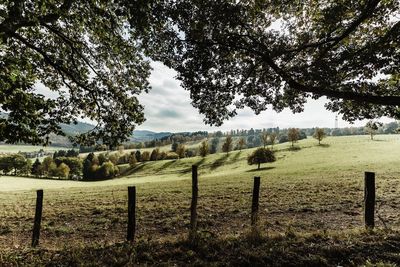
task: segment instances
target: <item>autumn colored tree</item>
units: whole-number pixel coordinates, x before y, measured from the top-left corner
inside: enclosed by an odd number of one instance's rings
[[[245,149],[246,143],[246,142],[245,138],[241,137],[238,142],[238,149],[241,151],[244,147]]]
[[[277,133],[273,132],[269,135],[269,136],[271,144],[271,149],[273,149],[273,147],[277,140]]]
[[[129,156],[129,164],[132,168],[133,167],[137,164],[137,160],[134,152],[131,152]]]
[[[203,140],[199,146],[199,152],[202,157],[206,157],[209,153],[209,149],[208,142],[209,141],[205,140],[204,141]]]
[[[314,138],[318,140],[320,146],[322,140],[326,137],[326,134],[323,128],[316,128],[314,133],[313,136]]]
[[[291,146],[294,147],[294,143],[298,141],[300,134],[300,133],[298,128],[291,128],[289,129],[288,130],[288,139],[291,143]]]
[[[177,154],[179,158],[184,158],[185,156],[186,149],[185,145],[181,144],[179,144],[176,149],[176,154]]]
[[[222,147],[222,151],[227,153],[228,154],[232,149],[233,144],[233,140],[231,136],[229,134],[225,139],[225,141]]]
[[[265,149],[268,144],[269,139],[269,135],[268,133],[264,131],[264,133],[263,131],[260,135],[260,138],[263,144],[263,146]]]

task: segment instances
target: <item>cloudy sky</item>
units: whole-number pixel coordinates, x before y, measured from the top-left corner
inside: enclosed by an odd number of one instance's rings
[[[145,112],[146,122],[137,128],[141,130],[162,131],[173,131],[171,132],[204,130],[211,131],[220,130],[241,129],[279,127],[281,128],[296,127],[302,128],[309,127],[329,127],[333,128],[335,124],[335,114],[324,109],[324,99],[314,100],[309,100],[305,107],[305,112],[298,114],[294,114],[289,110],[285,110],[281,113],[277,113],[272,110],[267,110],[256,116],[249,108],[239,111],[236,117],[226,122],[219,128],[205,125],[203,121],[204,116],[199,114],[197,110],[191,106],[190,101],[189,92],[184,90],[175,78],[176,73],[159,62],[152,63],[153,70],[150,80],[153,89],[147,94],[140,95],[139,100],[145,107]],[[339,127],[351,126],[350,124],[342,120],[339,115]],[[365,121],[359,121],[353,125],[360,126],[365,125]]]

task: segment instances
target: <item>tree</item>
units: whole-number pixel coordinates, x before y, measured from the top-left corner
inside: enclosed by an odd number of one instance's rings
[[[142,161],[141,153],[140,150],[138,150],[135,152],[135,156],[138,162]]]
[[[261,140],[263,144],[264,149],[267,145],[269,140],[269,134],[267,132],[263,132],[260,136]]]
[[[179,145],[177,142],[173,142],[171,146],[171,150],[172,152],[176,152]]]
[[[291,143],[291,146],[294,147],[294,143],[298,141],[299,137],[300,134],[299,129],[295,128],[290,128],[288,131],[288,141],[292,142]]]
[[[141,156],[141,159],[144,163],[144,161],[149,161],[150,159],[150,153],[148,151],[144,151]]]
[[[370,135],[372,141],[374,136],[378,130],[383,124],[380,122],[370,120],[370,121],[367,122],[365,126],[365,132]]]
[[[88,154],[83,163],[82,173],[83,175],[83,179],[86,180],[94,180],[96,179],[96,175],[95,174],[97,170],[99,163],[99,162],[96,156],[93,152],[92,152]]]
[[[238,144],[238,149],[241,151],[244,147],[245,149],[246,144],[246,140],[242,137],[241,139],[240,137]]]
[[[108,160],[109,161],[110,161],[115,165],[117,165],[119,158],[119,157],[117,153],[113,153],[109,155]]]
[[[322,140],[326,137],[326,134],[323,128],[316,128],[314,133],[313,136],[314,138],[318,140],[320,146]]]
[[[273,132],[269,135],[271,144],[271,148],[272,150],[275,143],[276,143],[277,137],[277,133]]]
[[[47,175],[50,176],[54,177],[58,177],[57,165],[53,162],[51,162],[48,168],[48,172]]]
[[[155,148],[157,149],[153,149],[152,154],[151,152],[150,159],[151,161],[155,161],[159,159],[159,156],[160,152],[159,148]]]
[[[104,153],[100,153],[98,156],[99,165],[101,165],[105,162],[108,161],[108,155],[107,155]]]
[[[205,140],[204,141],[203,140],[199,146],[199,152],[202,157],[206,157],[209,153],[209,149],[208,142],[209,141]]]
[[[384,133],[387,134],[396,133],[396,131],[399,127],[400,125],[396,122],[391,122],[387,124],[386,124],[384,128]]]
[[[400,9],[399,0],[333,1],[224,1],[205,0],[203,1],[162,1],[144,8],[143,15],[149,25],[142,31],[150,34],[143,40],[148,52],[153,59],[160,60],[177,71],[183,87],[190,92],[193,105],[206,116],[205,121],[212,125],[221,125],[223,121],[238,114],[236,109],[249,107],[258,113],[272,105],[273,110],[282,111],[286,106],[294,112],[302,112],[308,97],[319,98],[326,95],[329,102],[326,106],[329,110],[340,113],[349,121],[366,118],[376,118],[384,115],[399,118],[400,95],[398,90],[400,45],[399,33],[400,23],[398,16]],[[136,25],[138,19],[131,19],[131,25]],[[137,10],[133,5],[131,10]]]
[[[249,165],[257,164],[258,165],[258,169],[260,169],[260,164],[263,163],[274,162],[276,159],[272,150],[264,148],[257,148],[253,153],[248,156],[247,160]]]
[[[222,147],[222,151],[227,153],[228,154],[232,149],[233,141],[232,137],[228,135],[225,139],[225,141]]]
[[[66,156],[67,157],[78,157],[79,155],[79,154],[78,150],[72,149],[71,149],[67,151]]]
[[[25,158],[23,155],[19,154],[15,154],[10,156],[11,158],[11,165],[14,170],[14,174],[15,176],[18,174],[27,174],[30,172],[32,164],[30,160]]]
[[[129,164],[132,168],[133,167],[136,165],[137,161],[134,151],[133,153],[132,151],[129,157]]]
[[[0,94],[8,96],[0,98],[1,109],[9,115],[5,118],[0,118],[0,142],[14,143],[21,142],[36,144],[47,143],[49,134],[65,135],[60,124],[76,123],[78,118],[83,115],[98,123],[92,131],[70,137],[74,142],[94,144],[95,139],[107,144],[117,144],[126,140],[131,134],[136,125],[144,122],[143,109],[136,97],[142,92],[147,92],[149,88],[148,78],[150,74],[150,66],[144,55],[134,27],[127,29],[127,20],[131,15],[126,7],[121,4],[125,1],[100,1],[90,0],[78,2],[70,0],[55,1],[51,0],[37,1],[30,0],[2,1],[0,8],[0,40],[1,44],[0,77]],[[42,84],[55,93],[56,98],[45,98],[38,90],[37,84]],[[137,27],[141,28],[142,23],[138,23]]]
[[[68,178],[70,171],[70,169],[67,164],[63,163],[62,163],[58,166],[56,166],[53,162],[50,168],[50,175],[53,176],[60,178]]]
[[[58,167],[63,163],[67,165],[69,168],[69,174],[74,175],[80,175],[82,171],[83,166],[82,161],[82,159],[77,157],[58,157],[60,158],[56,158],[54,161]]]
[[[219,137],[216,137],[211,140],[211,144],[210,153],[213,154],[217,153],[218,149],[218,147],[220,139]]]
[[[113,178],[119,174],[119,170],[117,166],[112,163],[111,161],[108,161],[104,163],[96,170],[96,178],[99,179],[109,179]]]
[[[185,156],[186,149],[185,145],[181,144],[180,143],[177,147],[176,152],[179,158],[184,158]]]
[[[41,176],[43,173],[42,167],[40,162],[38,158],[37,158],[33,164],[31,170],[31,174],[37,177]]]
[[[43,174],[47,175],[50,169],[50,165],[54,162],[52,157],[46,157],[45,159],[44,157],[42,164],[42,168]]]

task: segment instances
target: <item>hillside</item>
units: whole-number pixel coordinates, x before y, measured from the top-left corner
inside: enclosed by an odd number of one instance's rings
[[[194,261],[202,265],[233,265],[239,259],[244,266],[257,261],[257,265],[301,266],[364,265],[368,260],[374,263],[387,262],[400,262],[396,250],[400,244],[400,217],[399,210],[400,180],[400,135],[380,135],[372,142],[367,136],[327,137],[319,147],[314,139],[301,140],[297,145],[299,149],[291,150],[288,143],[275,146],[278,160],[274,163],[262,165],[262,170],[257,171],[255,166],[247,165],[246,158],[252,149],[192,158],[141,163],[134,168],[125,167],[126,176],[112,180],[96,182],[63,181],[5,177],[1,177],[0,196],[0,214],[3,219],[0,225],[0,251],[6,247],[19,247],[29,254],[29,262],[73,260],[71,264],[117,265],[129,261],[127,254],[132,256],[137,264],[152,265],[167,261],[167,265],[191,265]],[[31,190],[43,187],[46,196],[42,249],[52,248],[42,255],[28,249],[35,195]],[[191,164],[199,164],[199,226],[202,238],[197,246],[186,243],[191,191]],[[377,205],[376,232],[365,232],[363,221],[363,180],[365,171],[376,171]],[[138,242],[132,247],[119,244],[125,238],[127,185],[137,185]],[[254,176],[261,176],[260,217],[259,229],[262,236],[250,236],[249,230],[252,185]],[[22,259],[20,251],[3,251],[3,259]],[[107,257],[111,253],[120,257],[111,259]],[[214,255],[213,258],[203,257],[204,253]],[[258,254],[257,260],[252,256],[255,250]],[[81,253],[82,244],[86,244],[85,251]],[[286,262],[281,262],[283,254]]]

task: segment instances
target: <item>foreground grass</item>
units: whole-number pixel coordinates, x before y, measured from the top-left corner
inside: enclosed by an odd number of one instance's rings
[[[370,141],[366,136],[353,137],[327,138],[324,146],[317,146],[315,140],[304,140],[297,145],[302,149],[293,151],[285,144],[276,146],[278,161],[272,164],[266,164],[260,172],[247,165],[245,159],[252,150],[222,154],[210,155],[204,159],[199,157],[174,161],[149,162],[125,171],[126,177],[114,180],[90,183],[67,181],[55,181],[0,177],[0,241],[1,261],[16,265],[22,262],[39,265],[49,261],[58,266],[69,258],[86,265],[118,265],[115,261],[121,260],[123,264],[168,264],[230,265],[236,262],[240,265],[286,265],[300,263],[306,265],[326,265],[341,264],[339,258],[343,255],[348,258],[344,265],[364,264],[369,260],[373,262],[392,262],[399,263],[398,254],[390,254],[393,247],[399,250],[400,215],[399,180],[400,138],[396,136],[378,136],[376,141]],[[363,174],[365,170],[377,172],[377,228],[386,231],[372,234],[362,232]],[[185,242],[188,229],[191,185],[190,178],[190,166],[198,163],[200,172],[199,189],[199,228],[203,234],[199,248]],[[137,236],[139,241],[133,248],[121,243],[125,238],[127,195],[127,184],[137,186],[138,198],[138,223]],[[260,232],[267,237],[248,240],[252,179],[256,175],[262,177],[260,208]],[[33,190],[39,187],[45,188],[45,197],[42,228],[41,248],[37,250],[29,249],[35,198]],[[118,257],[119,253],[126,254],[129,249],[132,256]]]
[[[26,249],[12,252],[6,251],[0,252],[0,265],[75,266],[125,266],[148,265],[171,266],[263,266],[396,266],[395,264],[400,262],[400,236],[398,232],[352,233],[348,232],[340,235],[325,233],[317,233],[310,235],[285,235],[270,237],[263,236],[255,238],[250,235],[241,237],[225,236],[223,239],[205,235],[193,241],[182,239],[163,242],[141,239],[134,244],[120,243],[110,245],[98,244],[82,245],[78,247],[65,248],[56,252],[48,249]]]

